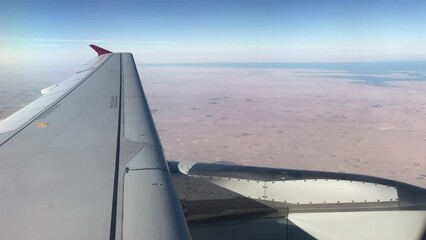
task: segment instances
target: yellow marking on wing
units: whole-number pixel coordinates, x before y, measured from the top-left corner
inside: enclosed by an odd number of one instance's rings
[[[44,128],[48,126],[49,125],[45,122],[39,122],[38,124],[37,122],[37,127],[42,128]]]

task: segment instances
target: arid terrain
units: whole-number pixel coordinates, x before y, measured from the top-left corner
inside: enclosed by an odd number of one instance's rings
[[[211,162],[228,161],[246,165],[359,173],[394,179],[426,187],[426,81],[394,81],[399,78],[407,80],[409,76],[402,73],[379,77],[392,77],[393,81],[379,87],[354,79],[355,75],[340,71],[329,71],[297,69],[223,68],[193,67],[167,67],[139,66],[141,77],[167,158],[173,160]],[[31,80],[22,75],[21,81],[11,82],[2,74],[0,84],[0,120],[38,96],[38,90],[56,82],[57,75],[50,75]],[[63,71],[70,75],[69,69]],[[65,75],[57,80],[65,79]]]
[[[281,69],[180,68],[159,68],[142,68],[141,75],[157,127],[168,159],[209,162],[228,161],[246,165],[267,166],[283,168],[296,168],[359,173],[394,179],[426,187],[426,86],[426,82],[392,82],[391,86],[384,87],[353,83],[350,79],[323,77],[329,76],[331,72]],[[345,77],[345,73],[333,72],[337,75]]]

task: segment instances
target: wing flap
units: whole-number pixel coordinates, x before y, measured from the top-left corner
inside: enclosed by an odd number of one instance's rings
[[[122,165],[128,170],[124,173],[123,189],[123,239],[190,239],[189,231],[184,217],[183,212],[173,185],[170,172],[164,157],[163,151],[137,71],[132,54],[122,53],[123,71],[123,96],[124,103],[122,145],[127,150],[123,151],[120,160]],[[126,152],[133,152],[127,155]]]
[[[175,200],[176,196],[169,172],[157,169],[149,169],[145,170],[131,170],[126,174],[124,182],[123,239],[127,240],[148,239],[180,239],[189,238],[187,226],[185,220],[180,218],[182,211],[179,202]]]
[[[367,212],[337,212],[315,213],[299,213],[289,214],[289,220],[314,237],[318,239],[340,240],[341,239],[353,240],[364,239],[368,240],[385,239],[393,240],[408,239],[419,240],[423,235],[424,228],[426,225],[426,211],[369,211]]]
[[[269,239],[411,239],[420,239],[426,226],[425,189],[389,180],[360,175],[284,169],[277,169],[219,164],[184,162],[169,162],[175,184],[185,211],[194,239],[231,239],[239,228],[248,233],[259,227],[258,231],[264,231],[263,227],[252,223],[261,221],[277,234],[264,234]],[[256,239],[256,233],[248,234],[247,239]],[[280,229],[286,234],[278,234]]]

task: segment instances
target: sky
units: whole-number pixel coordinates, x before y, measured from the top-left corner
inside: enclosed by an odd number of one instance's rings
[[[63,1],[40,1],[2,0],[0,10],[0,67],[10,64],[37,63],[78,63],[94,56],[88,46],[91,42],[112,51],[128,51],[134,54],[138,63],[196,63],[219,62],[354,62],[389,61],[426,61],[426,1],[394,0],[347,0],[343,1],[319,0],[274,1],[264,0],[182,0],[92,1],[83,0]]]

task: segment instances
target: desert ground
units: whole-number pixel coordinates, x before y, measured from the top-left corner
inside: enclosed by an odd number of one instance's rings
[[[353,79],[358,76],[342,71],[290,69],[232,68],[139,66],[140,75],[167,158],[171,160],[210,162],[227,161],[245,165],[358,173],[394,179],[426,188],[426,81],[397,81],[398,78],[409,79],[408,75],[401,73],[381,77],[391,77],[394,81],[378,86]],[[8,73],[0,72],[0,120],[39,96],[39,90],[63,79],[73,72],[68,68],[48,75],[49,70],[18,75],[16,82],[8,81]]]
[[[365,174],[394,179],[426,187],[426,82],[394,82],[385,87],[357,83],[350,79],[350,75],[343,72],[333,72],[332,74],[349,78],[329,78],[331,72],[281,69],[183,68],[141,68],[141,77],[165,151],[167,158],[177,160],[210,162],[229,161],[245,165],[346,172]]]

